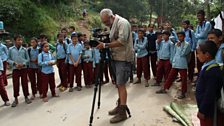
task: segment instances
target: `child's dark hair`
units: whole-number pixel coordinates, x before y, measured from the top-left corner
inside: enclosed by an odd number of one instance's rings
[[[208,40],[204,42],[200,44],[199,43],[199,48],[202,52],[204,54],[207,52],[210,54],[213,59],[214,59],[218,50],[217,45],[216,46],[215,42]]]
[[[140,30],[139,28],[138,33],[141,32],[144,34],[145,33],[141,28]]]
[[[200,10],[196,13],[198,14],[202,14],[201,15],[205,16],[205,11],[204,10]]]
[[[60,31],[57,35],[57,37],[58,39],[60,35],[64,36]]]
[[[38,41],[36,37],[33,37],[29,40],[34,40],[37,44],[38,42]]]
[[[15,41],[19,38],[23,38],[23,36],[21,35],[15,35],[14,37],[14,41]]]
[[[78,37],[78,35],[79,34],[75,33],[71,35],[71,39],[74,37]]]
[[[161,33],[169,36],[170,36],[171,33],[168,31],[164,31]]]
[[[43,50],[44,45],[48,44],[48,42],[43,42],[41,45],[41,50]]]
[[[155,25],[153,24],[149,24],[148,27],[153,27],[154,29]]]
[[[74,26],[70,26],[69,28],[75,30],[75,27]]]
[[[159,37],[157,36],[162,35],[162,32],[156,32],[156,36]]]
[[[43,34],[40,34],[39,38],[41,39],[45,38],[48,39],[47,35],[42,33]]]
[[[220,37],[222,36],[222,31],[218,29],[213,29],[207,34],[214,34],[215,36]]]
[[[188,20],[183,20],[182,23],[184,23],[188,25],[190,25],[190,21]]]
[[[183,31],[179,31],[181,32],[177,32],[177,36],[179,33],[179,35],[183,35],[185,38],[185,32]]]
[[[62,31],[66,31],[67,33],[67,28],[62,28],[61,31],[62,33]]]

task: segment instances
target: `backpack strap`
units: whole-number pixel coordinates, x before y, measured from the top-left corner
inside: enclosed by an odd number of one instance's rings
[[[65,52],[66,55],[66,46],[64,41],[63,46],[63,48]],[[56,52],[58,52],[57,48],[59,44],[58,42],[56,45]]]
[[[206,69],[206,71],[209,71],[211,68],[219,66],[220,65],[216,63],[214,64],[209,65]]]
[[[67,40],[67,44],[70,44],[70,41],[67,37],[66,42]]]
[[[28,48],[27,52],[28,50],[28,54],[31,60],[31,48]]]
[[[189,36],[192,42],[192,33],[190,28],[189,30]]]

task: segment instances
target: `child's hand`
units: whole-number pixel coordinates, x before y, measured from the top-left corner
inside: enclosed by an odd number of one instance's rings
[[[179,47],[181,44],[181,42],[179,41],[177,41],[176,45]]]
[[[158,40],[157,38],[157,43],[159,43],[163,40],[160,38]]]
[[[38,60],[36,58],[35,60],[32,60],[30,61],[36,64],[38,63]]]
[[[198,111],[197,117],[200,119],[205,119],[205,115],[199,112]]]
[[[16,64],[16,68],[20,69],[23,68],[23,64]]]
[[[78,62],[75,62],[74,65],[76,68],[78,66]]]
[[[54,65],[54,62],[50,61],[49,60],[48,65]]]

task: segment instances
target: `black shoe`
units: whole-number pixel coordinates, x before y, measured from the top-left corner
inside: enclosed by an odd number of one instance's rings
[[[160,86],[160,83],[157,83],[157,82],[151,85],[152,86]]]
[[[18,101],[16,100],[14,101],[13,102],[11,106],[12,107],[16,107],[18,105]]]
[[[182,94],[177,97],[178,99],[182,99],[186,98],[185,94]]]
[[[167,93],[165,89],[161,89],[157,91],[156,90],[156,94],[166,94]]]

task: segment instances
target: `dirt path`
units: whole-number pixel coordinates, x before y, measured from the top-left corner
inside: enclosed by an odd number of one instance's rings
[[[88,22],[85,18],[85,20],[79,20],[77,23],[79,27],[79,31],[83,33],[87,34],[88,39],[91,34],[90,30],[88,28]]]
[[[50,98],[48,103],[43,103],[39,98],[35,99],[31,105],[25,105],[23,95],[21,89],[20,92],[19,104],[16,108],[6,107],[0,107],[0,118],[1,126],[14,126],[12,125],[21,126],[73,126],[87,126],[89,122],[89,119],[92,102],[93,94],[93,88],[89,89],[83,88],[83,90],[79,92],[75,91],[71,93],[67,91],[60,93],[60,98]],[[102,87],[101,109],[95,111],[94,118],[93,126],[166,126],[179,126],[179,124],[171,122],[172,120],[162,109],[164,105],[169,104],[172,99],[169,95],[156,95],[155,91],[159,89],[155,87],[150,87],[146,88],[143,84],[137,85],[129,84],[127,85],[128,95],[128,104],[131,111],[132,117],[121,123],[111,125],[109,122],[110,116],[108,116],[108,110],[112,109],[115,105],[115,102],[117,98],[117,89],[110,82]],[[12,85],[12,81],[13,80],[9,79],[9,84],[7,87],[8,94],[10,98],[11,103],[13,99]],[[59,80],[57,72],[56,73],[56,84],[58,84]],[[155,83],[152,79],[149,83]],[[0,105],[4,103],[0,99]],[[57,69],[54,70],[57,71]],[[50,97],[50,91],[49,94]]]

